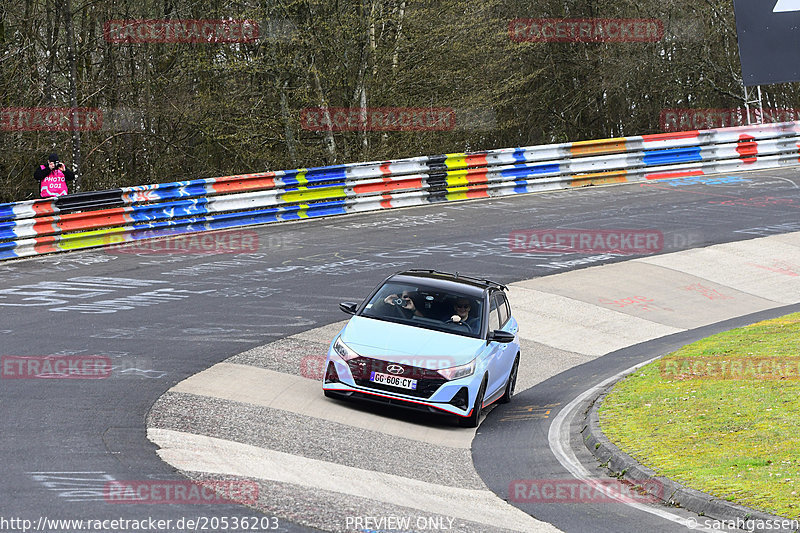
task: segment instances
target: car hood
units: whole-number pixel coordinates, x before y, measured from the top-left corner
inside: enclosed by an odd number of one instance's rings
[[[348,322],[341,335],[341,340],[362,356],[389,361],[428,367],[433,364],[440,368],[459,365],[467,363],[479,355],[486,345],[484,340],[364,317],[355,316]]]

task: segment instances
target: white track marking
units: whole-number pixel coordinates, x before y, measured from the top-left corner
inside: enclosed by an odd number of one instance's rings
[[[594,476],[580,463],[570,445],[570,429],[571,421],[577,413],[580,404],[612,382],[637,369],[658,359],[660,357],[655,357],[620,372],[583,392],[563,408],[553,420],[548,433],[548,442],[553,453],[561,465],[565,468],[577,479],[592,485],[597,484],[598,478]],[[620,502],[639,510],[679,524],[689,529],[713,533],[717,533],[726,530],[705,528],[698,525],[696,519],[691,518],[687,519],[665,510],[635,502],[624,501],[620,498]],[[597,488],[602,490],[602,486]]]

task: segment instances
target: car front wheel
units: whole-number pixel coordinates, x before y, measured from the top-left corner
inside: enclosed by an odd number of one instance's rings
[[[478,391],[472,411],[471,415],[468,417],[459,419],[459,424],[463,427],[474,428],[478,427],[482,410],[482,406],[484,398],[486,385],[486,380],[484,379]]]

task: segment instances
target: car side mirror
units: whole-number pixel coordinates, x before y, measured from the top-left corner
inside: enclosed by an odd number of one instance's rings
[[[343,302],[339,304],[339,309],[346,313],[354,316],[357,310],[358,304],[353,302]]]
[[[515,338],[515,334],[511,333],[501,330],[495,330],[488,333],[487,341],[494,341],[502,343],[508,343],[513,342]]]

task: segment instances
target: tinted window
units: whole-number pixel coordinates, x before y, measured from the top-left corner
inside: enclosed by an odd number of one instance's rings
[[[504,327],[510,316],[509,310],[509,306],[504,293],[500,292],[496,292],[495,297],[497,300],[497,305],[499,312],[500,327]]]
[[[493,295],[490,299],[489,327],[489,331],[493,331],[500,328],[500,319],[497,302],[497,298]]]
[[[390,281],[383,285],[373,296],[362,310],[361,315],[391,322],[397,322],[424,328],[473,337],[479,337],[482,323],[482,301],[478,298],[459,293],[414,284],[394,282]]]

